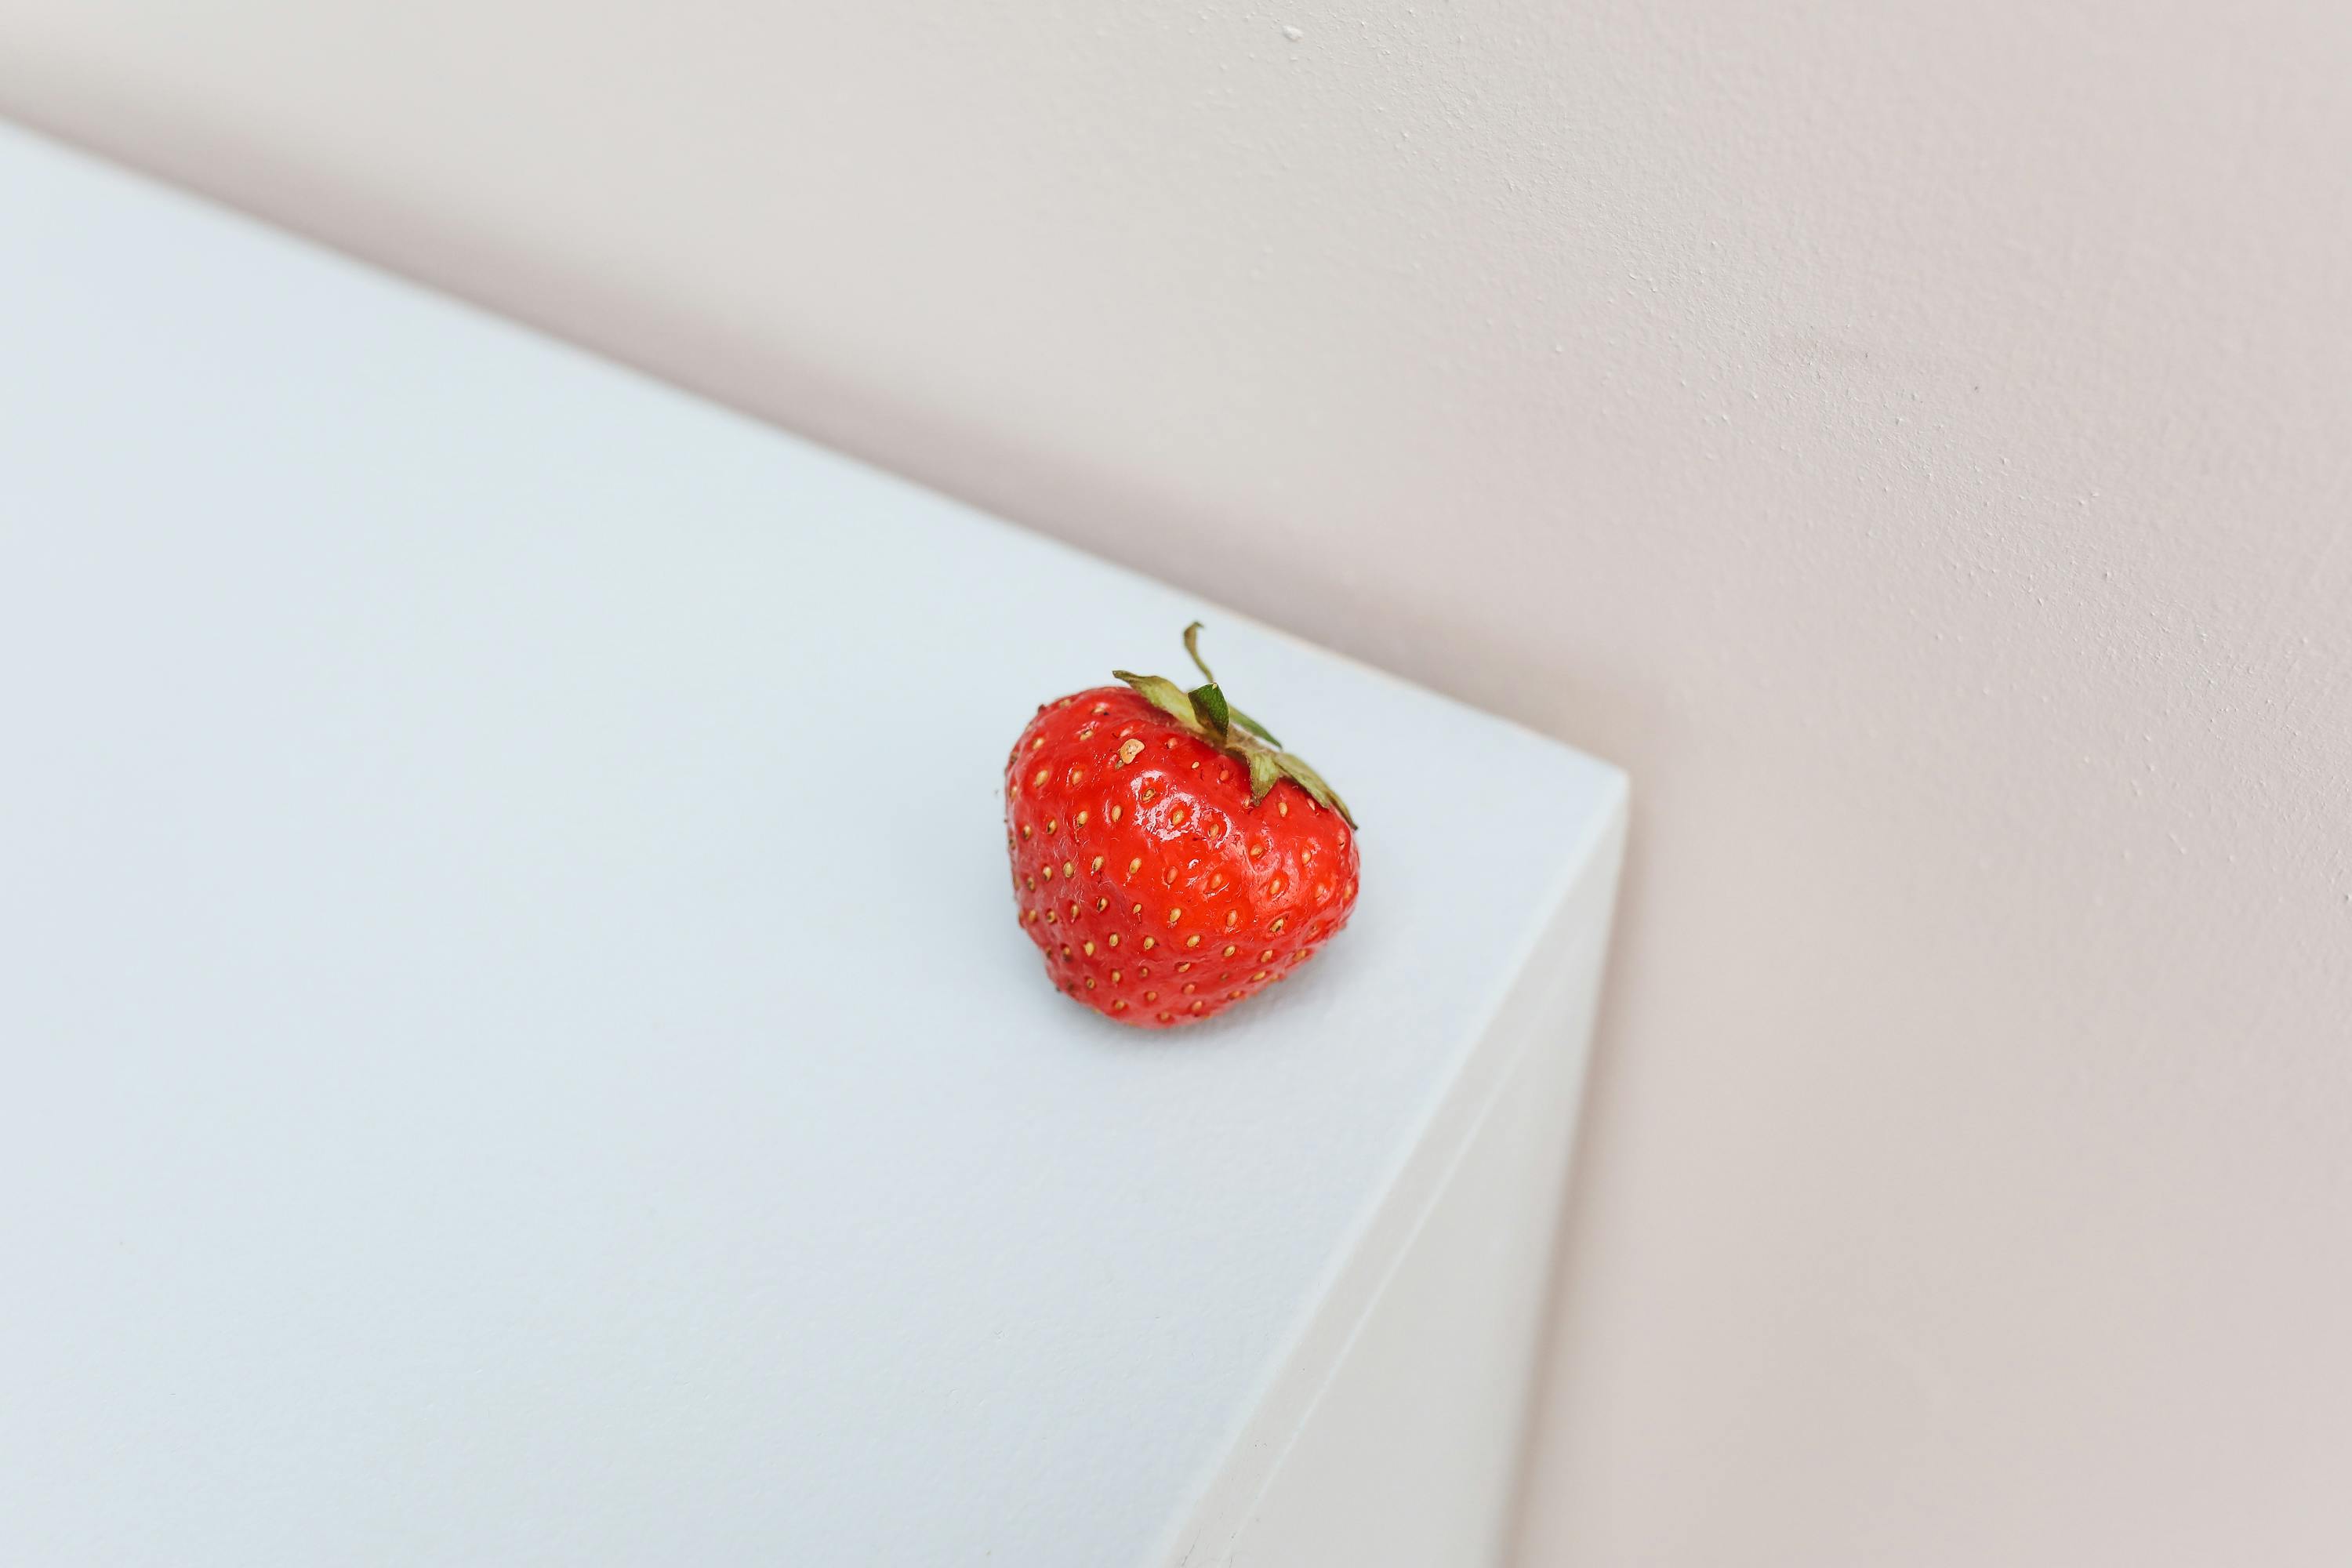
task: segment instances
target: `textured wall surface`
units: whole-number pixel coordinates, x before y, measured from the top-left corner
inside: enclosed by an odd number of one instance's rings
[[[2342,1563],[2352,1555],[2352,8],[2099,3],[1644,8],[1599,0],[1338,5],[814,4],[0,0],[0,108],[1599,751],[1635,774],[1637,835],[1521,1531],[1529,1563]],[[1002,584],[1009,628],[1053,613]]]

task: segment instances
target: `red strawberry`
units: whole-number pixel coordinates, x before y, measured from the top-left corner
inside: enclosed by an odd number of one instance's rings
[[[1155,1028],[1203,1019],[1284,977],[1347,922],[1357,896],[1359,860],[1352,816],[1330,786],[1255,721],[1230,707],[1198,653],[1196,622],[1183,638],[1206,683],[1188,692],[1167,679],[1113,672],[1126,685],[1092,688],[1041,707],[1014,746],[1006,766],[1006,817],[1014,889],[1023,927],[1045,952],[1049,974],[1065,992],[1119,1022]]]

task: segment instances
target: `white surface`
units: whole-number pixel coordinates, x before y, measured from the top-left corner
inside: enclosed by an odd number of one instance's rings
[[[1436,1199],[1416,1215],[1411,1244],[1392,1254],[1371,1310],[1345,1327],[1346,1344],[1303,1418],[1280,1394],[1262,1403],[1190,1523],[1186,1542],[1230,1543],[1234,1567],[1467,1568],[1503,1561],[1532,1386],[1529,1379],[1555,1249],[1537,1242],[1555,1230],[1585,1055],[1559,1045],[1588,1031],[1616,877],[1613,841],[1604,874],[1581,879],[1540,944],[1558,961],[1534,966],[1488,1032],[1502,1068],[1459,1137],[1425,1138],[1424,1145],[1457,1150]],[[1359,1251],[1362,1268],[1381,1268],[1389,1249],[1367,1245]],[[1204,1550],[1181,1563],[1204,1564],[1229,1560]],[[1353,1294],[1344,1277],[1333,1293]]]
[[[1549,742],[1211,610],[1219,668],[1347,787],[1365,823],[1363,900],[1350,931],[1299,978],[1227,1020],[1170,1037],[1117,1030],[1053,992],[1011,917],[996,769],[1034,701],[1166,657],[1197,603],[629,375],[30,141],[0,134],[0,693],[9,758],[0,775],[0,1559],[12,1563],[1140,1563],[1185,1520],[1269,1399],[1310,1406],[1334,1357],[1294,1354],[1361,1319],[1514,1065],[1549,1050],[1573,1084],[1622,808],[1618,774]],[[1497,1024],[1532,959],[1538,1026]]]
[[[1902,0],[1804,7],[1570,0],[1078,5],[1043,0],[569,5],[551,0],[0,0],[0,105],[1624,763],[1643,784],[1527,1555],[1539,1564],[2315,1564],[2352,1563],[2352,8],[2336,0]]]

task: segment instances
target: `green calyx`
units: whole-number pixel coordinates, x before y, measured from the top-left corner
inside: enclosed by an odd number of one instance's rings
[[[1166,678],[1115,669],[1112,673],[1190,732],[1245,763],[1250,773],[1252,806],[1259,805],[1281,778],[1290,778],[1318,804],[1336,811],[1353,827],[1356,822],[1345,803],[1309,764],[1285,749],[1266,727],[1230,704],[1197,649],[1202,623],[1195,621],[1181,635],[1187,652],[1205,680],[1189,691]]]

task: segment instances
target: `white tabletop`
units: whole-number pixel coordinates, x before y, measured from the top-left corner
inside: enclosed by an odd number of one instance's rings
[[[495,320],[26,136],[0,131],[0,1561],[15,1563],[1125,1563],[1140,1560],[1213,1468],[1619,802],[1621,779],[1591,760]],[[1014,921],[1003,861],[997,768],[1034,703],[1127,667],[1178,672],[1177,630],[1201,615],[1227,686],[1344,788],[1364,826],[1361,908],[1321,961],[1230,1018],[1171,1037],[1117,1029],[1055,994]]]

